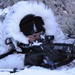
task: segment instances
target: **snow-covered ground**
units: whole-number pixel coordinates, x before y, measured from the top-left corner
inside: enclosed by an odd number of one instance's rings
[[[0,75],[75,75],[75,69],[74,65],[75,67],[74,62],[73,62],[68,66],[63,66],[57,69],[53,70],[43,68],[34,66],[27,68],[26,66],[24,70],[20,70],[19,72],[13,73],[8,72],[4,71],[3,73],[1,70]],[[4,9],[0,9],[0,16],[5,16],[6,13],[7,15],[8,11],[9,13],[10,7]],[[0,20],[0,24],[1,26],[1,22]]]
[[[40,67],[36,67],[34,66],[30,68],[25,68],[24,70],[14,73],[4,72],[0,72],[0,75],[36,75],[34,74],[39,75],[75,75],[75,68],[69,69],[70,70],[65,70],[65,66],[63,69],[55,70],[45,69]]]

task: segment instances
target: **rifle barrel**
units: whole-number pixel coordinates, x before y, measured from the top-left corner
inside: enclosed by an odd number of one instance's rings
[[[70,44],[64,43],[53,43],[54,46],[74,46],[74,44]]]

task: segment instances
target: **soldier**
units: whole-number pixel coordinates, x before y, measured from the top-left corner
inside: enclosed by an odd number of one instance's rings
[[[2,26],[1,26],[0,39],[1,37],[0,42],[0,55],[2,56],[0,62],[0,68],[15,68],[22,69],[26,66],[24,65],[31,65],[42,66],[43,61],[45,54],[38,48],[33,46],[35,45],[36,45],[36,44],[40,46],[42,44],[36,41],[38,40],[39,42],[40,40],[39,41],[40,37],[41,34],[43,38],[45,35],[52,36],[54,37],[53,42],[56,43],[61,43],[65,42],[65,38],[64,34],[55,20],[54,14],[53,13],[51,9],[47,7],[41,2],[38,3],[34,1],[35,2],[24,1],[22,1],[17,3],[12,6],[9,12],[6,16]],[[62,61],[64,59],[63,57]]]

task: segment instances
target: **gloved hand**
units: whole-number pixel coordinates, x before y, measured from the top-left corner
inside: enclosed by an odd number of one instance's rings
[[[49,59],[53,62],[59,62],[65,59],[66,59],[66,55],[65,57],[60,50],[55,50],[52,46],[51,48],[50,44],[49,44],[45,43],[47,44],[42,44],[41,47],[42,47],[44,52]]]
[[[44,55],[42,52],[40,53],[34,53],[26,54],[25,59],[24,61],[25,65],[31,65],[40,66],[43,61]]]

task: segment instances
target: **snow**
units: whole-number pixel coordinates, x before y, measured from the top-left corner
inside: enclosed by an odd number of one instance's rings
[[[40,67],[33,66],[28,68],[26,66],[24,70],[20,70],[20,71],[15,73],[5,72],[7,71],[3,72],[1,70],[0,75],[75,75],[75,67],[74,66],[70,68],[65,66],[54,70],[47,69]],[[9,13],[9,8],[4,8],[6,9],[0,9],[0,15],[3,15],[5,11],[6,14]],[[0,23],[1,25],[1,21]],[[9,68],[9,70],[10,70],[10,69]]]
[[[26,68],[24,70],[14,73],[4,72],[0,72],[0,75],[24,75],[22,74],[31,75],[36,75],[34,74],[39,75],[56,75],[54,74],[59,75],[75,75],[75,71],[74,73],[75,68],[68,70],[63,70],[65,69],[61,70],[55,70],[45,69],[40,67],[32,66],[34,67]]]
[[[4,9],[0,9],[0,16],[4,15],[8,13],[10,9],[10,7],[8,7]]]
[[[3,11],[2,13],[2,9],[0,9],[0,15],[2,15]]]

